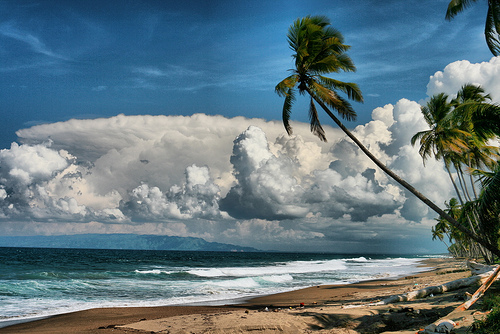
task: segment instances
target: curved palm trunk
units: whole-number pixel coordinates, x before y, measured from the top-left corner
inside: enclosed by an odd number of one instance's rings
[[[428,206],[456,228],[468,236],[473,240],[484,246],[497,256],[500,257],[500,249],[499,249],[485,240],[476,235],[460,224],[452,217],[436,205],[411,185],[389,169],[368,150],[343,124],[328,108],[320,99],[315,96],[307,86],[305,89],[311,97],[315,100],[350,139],[354,141],[359,148],[381,169],[397,182],[408,190]]]

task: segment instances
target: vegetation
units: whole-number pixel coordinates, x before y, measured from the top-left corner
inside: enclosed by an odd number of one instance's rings
[[[420,143],[419,152],[425,162],[427,158],[442,159],[454,188],[457,196],[447,203],[447,213],[457,220],[459,224],[498,249],[500,227],[499,182],[500,177],[499,148],[489,144],[492,139],[498,139],[500,135],[498,128],[500,111],[500,107],[492,104],[490,96],[479,86],[468,84],[462,87],[453,100],[444,93],[434,95],[421,110],[429,128],[414,135],[411,140],[412,145]],[[433,229],[433,237],[444,241],[444,235],[452,244],[447,247],[453,255],[473,258],[482,257],[488,264],[494,261],[492,250],[475,240],[440,216],[437,224]]]
[[[286,131],[291,135],[292,129],[289,122],[293,104],[296,99],[296,90],[302,95],[308,94],[310,98],[309,115],[312,132],[322,140],[326,141],[325,133],[319,121],[316,104],[320,106],[326,113],[344,132],[378,167],[417,197],[447,221],[453,228],[496,256],[500,257],[500,250],[496,242],[483,234],[483,230],[478,230],[464,224],[442,209],[389,169],[370,152],[343,124],[330,109],[337,112],[343,119],[352,120],[356,119],[356,114],[349,102],[338,93],[345,93],[348,99],[363,102],[361,91],[356,84],[343,82],[324,76],[342,71],[351,72],[356,71],[352,61],[346,53],[350,47],[344,43],[344,39],[341,33],[330,26],[330,21],[324,16],[308,16],[297,20],[290,26],[287,36],[289,45],[294,53],[295,68],[291,70],[292,74],[280,82],[275,89],[276,93],[285,98],[283,109],[283,120]],[[443,104],[444,110],[437,116],[441,121],[431,119],[431,124],[436,123],[437,129],[445,128],[450,133],[442,136],[444,141],[441,145],[433,139],[434,135],[430,133],[428,155],[436,153],[435,146],[443,146],[442,154],[446,154],[445,159],[451,159],[452,155],[464,152],[467,147],[472,149],[465,154],[472,165],[482,153],[478,147],[472,145],[474,139],[488,138],[495,129],[491,122],[479,122],[487,115],[490,120],[499,118],[498,107],[484,103],[480,98],[489,99],[482,93],[466,89],[451,106]],[[467,111],[466,116],[453,120],[448,117],[450,109]],[[451,124],[461,121],[457,131],[451,129]],[[475,137],[464,135],[467,130],[477,133]],[[448,156],[449,143],[455,145]],[[475,226],[479,228],[486,228],[485,224]],[[444,94],[440,100],[448,101]],[[483,201],[485,195],[481,193]],[[498,196],[497,192],[491,196]],[[481,201],[479,195],[476,200]],[[474,99],[468,97],[472,94]]]
[[[498,294],[491,293],[484,296],[483,306],[482,307],[483,311],[491,311],[485,319],[477,321],[473,325],[473,332],[477,334],[496,334],[500,333],[500,295]],[[495,285],[492,286],[495,288]],[[498,286],[498,282],[496,285]]]
[[[488,47],[493,55],[497,56],[500,55],[500,40],[499,36],[500,28],[500,0],[488,0],[488,11],[486,16],[485,31],[485,36]],[[477,0],[451,0],[448,7],[446,14],[446,19],[450,20],[468,7],[474,2],[477,2]]]

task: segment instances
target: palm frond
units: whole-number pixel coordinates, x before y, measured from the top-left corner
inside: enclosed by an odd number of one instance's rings
[[[458,92],[456,98],[451,101],[451,105],[457,106],[463,103],[470,102],[484,102],[491,101],[491,96],[485,93],[485,90],[479,85],[467,83],[462,86]]]
[[[329,26],[331,23],[328,17],[321,15],[311,16],[309,15],[304,18],[310,23],[314,25],[316,25],[322,28]]]
[[[428,106],[427,105],[425,106],[421,106],[421,112],[424,118],[424,119],[429,127],[432,127],[434,123],[433,120],[433,116]]]
[[[449,4],[447,9],[446,16],[446,20],[450,20],[454,17],[459,13],[461,12],[472,5],[472,3],[478,1],[476,0],[451,0]]]
[[[295,74],[284,79],[279,83],[275,86],[275,91],[278,95],[282,97],[286,97],[290,91],[290,89],[293,89],[297,83],[298,78]]]
[[[496,56],[500,55],[500,43],[499,39],[500,27],[500,3],[497,1],[489,1],[489,6],[486,19],[485,28],[485,36],[487,45],[491,53]]]
[[[310,129],[312,133],[318,137],[321,141],[326,142],[327,142],[324,129],[322,127],[319,120],[318,115],[315,104],[314,103],[313,97],[311,95],[309,112],[310,124]]]
[[[341,117],[347,120],[351,121],[356,119],[357,115],[350,103],[337,94],[334,90],[331,90],[326,87],[315,81],[311,81],[310,87],[314,94],[326,104],[338,112]]]
[[[322,58],[317,56],[317,59],[313,59],[313,63],[310,65],[309,69],[316,74],[337,73],[341,71],[348,72],[355,72],[356,68],[351,59],[345,54],[336,55],[332,54]]]
[[[333,108],[337,111],[342,118],[348,121],[355,121],[357,118],[357,114],[350,103],[346,100],[340,96],[337,95],[337,99],[341,102]]]
[[[341,32],[338,30],[330,26],[324,29],[324,34],[326,39],[329,38],[333,38],[339,41],[338,42],[338,43],[343,44],[344,42],[344,38]]]
[[[494,210],[495,205],[497,210],[499,209],[500,197],[500,163],[497,161],[496,168],[492,172],[488,172],[477,170],[474,171],[474,175],[480,175],[483,187],[478,201],[479,203],[479,211],[484,212]]]
[[[295,95],[294,90],[290,88],[285,98],[284,105],[283,104],[282,118],[285,129],[286,130],[288,135],[290,135],[293,133],[292,128],[289,122],[290,120],[292,106],[295,100]]]
[[[343,38],[340,34],[340,36],[330,36],[324,35],[323,40],[325,50],[327,50],[331,53],[340,54],[347,52],[351,47],[350,45],[347,45],[343,43]]]
[[[435,144],[435,136],[433,132],[434,131],[429,130],[423,134],[422,135],[420,140],[420,144],[419,153],[423,160],[424,166],[427,159],[428,158],[434,155],[435,158],[438,159],[442,156],[441,155],[440,151],[436,149]]]
[[[301,38],[300,37],[303,30],[304,24],[304,19],[296,19],[292,24],[288,31],[287,35],[287,39],[290,47],[293,51],[297,52],[300,47]]]
[[[472,102],[469,101],[461,104],[455,108],[455,110],[452,116],[455,122],[461,124],[461,127],[465,130],[480,138],[481,140],[485,141],[496,136],[500,136],[500,106],[495,104]]]
[[[431,130],[425,130],[417,132],[415,135],[414,134],[410,140],[411,145],[414,146],[418,140],[422,145],[422,139],[423,137],[431,132]]]
[[[428,115],[424,114],[424,117],[429,117],[429,119],[426,118],[426,121],[430,121],[432,125],[433,124],[442,123],[446,117],[447,117],[451,110],[451,106],[448,102],[448,95],[444,93],[439,93],[439,94],[432,96],[426,106],[428,109]]]
[[[329,89],[332,90],[338,89],[346,94],[348,98],[357,102],[363,102],[364,100],[360,89],[357,84],[353,83],[348,83],[337,80],[327,77],[322,76],[318,76],[318,82]]]

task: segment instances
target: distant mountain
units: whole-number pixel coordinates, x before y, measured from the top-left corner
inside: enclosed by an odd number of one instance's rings
[[[212,242],[208,242],[200,238],[171,236],[149,235],[123,234],[78,234],[76,235],[42,236],[0,236],[0,247],[27,247],[50,248],[76,248],[99,249],[122,249],[145,250],[173,250],[196,251],[224,251],[247,252],[256,252],[260,251],[251,247],[244,247],[228,244]]]

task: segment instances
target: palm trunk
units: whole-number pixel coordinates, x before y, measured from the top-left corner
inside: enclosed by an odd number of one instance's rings
[[[447,162],[446,163],[446,159],[445,162],[444,160],[445,166],[451,181],[456,192],[459,200],[462,206],[464,205],[464,202],[461,195],[457,185],[453,177]]]
[[[466,197],[467,201],[472,201],[472,199],[470,195],[466,180],[464,176],[464,174],[460,165],[458,166],[459,174],[459,179],[463,189],[464,189],[464,196]]]
[[[499,249],[485,240],[474,234],[460,224],[452,217],[441,209],[407,182],[401,178],[391,170],[388,168],[369,151],[343,124],[327,107],[316,95],[312,93],[308,86],[306,90],[323,109],[351,140],[353,140],[360,149],[381,169],[388,175],[401,185],[408,190],[428,206],[456,228],[468,236],[473,240],[483,245],[499,258],[500,256],[500,249]]]
[[[466,215],[466,218],[470,226],[471,232],[476,235],[483,235],[488,242],[492,242],[488,235],[484,233],[480,220],[474,209],[472,212],[472,216],[475,223],[474,225],[470,216]],[[455,168],[457,172],[457,176],[464,195],[469,202],[472,201],[470,194],[468,189],[467,182],[460,164],[455,164]],[[484,246],[479,244],[476,251],[476,245],[472,244],[470,248],[473,254],[479,253],[488,264],[492,263],[493,259],[490,251]],[[474,185],[473,179],[471,174],[469,174],[471,186],[474,192],[476,199],[477,195]],[[464,206],[464,203],[458,191],[458,188],[452,179],[453,184],[461,202],[462,206]],[[446,166],[449,174],[451,178],[451,175],[448,165]],[[479,234],[476,230],[475,226],[479,229]]]
[[[474,180],[472,174],[469,175],[471,185],[473,192],[475,200],[477,200],[478,196],[477,190],[476,189]]]
[[[464,202],[461,195],[457,185],[453,177],[447,162],[445,159],[444,163],[449,176],[460,202],[463,208]],[[490,252],[481,245],[479,245],[479,251],[486,262],[486,263],[490,264],[492,260],[491,255],[490,257]],[[472,223],[470,218],[467,215],[467,219],[471,228],[471,232],[475,234],[477,234]],[[475,217],[476,222],[478,221],[477,217]],[[474,247],[472,247],[473,245],[471,247],[471,252]],[[489,239],[488,237],[488,241],[490,241]],[[478,226],[480,226],[479,223]]]
[[[468,172],[471,185],[474,195],[474,200],[477,200],[478,196],[476,189],[475,184],[472,173]],[[470,156],[468,159],[469,164],[468,165],[470,169],[471,165]]]

